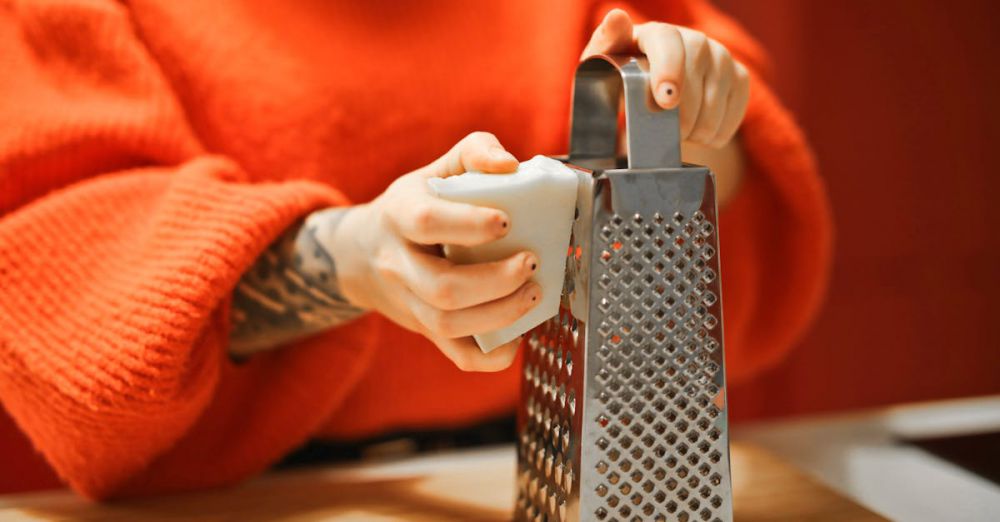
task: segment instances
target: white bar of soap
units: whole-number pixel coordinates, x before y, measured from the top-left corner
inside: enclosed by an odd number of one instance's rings
[[[538,156],[520,164],[516,172],[511,174],[489,174],[470,172],[446,178],[432,178],[427,183],[438,196],[449,200],[500,209],[506,212],[510,219],[510,230],[505,237],[487,244],[471,247],[453,245],[445,246],[445,256],[456,263],[465,264],[499,260],[524,250],[533,251],[539,259],[539,266],[532,279],[542,287],[542,301],[514,323],[502,329],[475,336],[478,345],[485,353],[512,340],[558,313],[564,278],[565,266],[576,202],[578,181],[577,174],[559,161],[543,156]]]

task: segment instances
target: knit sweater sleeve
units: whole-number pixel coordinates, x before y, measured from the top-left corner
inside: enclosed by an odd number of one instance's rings
[[[738,192],[721,212],[719,226],[727,373],[730,384],[744,383],[779,363],[802,336],[818,311],[825,293],[832,257],[832,218],[824,187],[807,141],[790,113],[780,102],[767,84],[768,60],[761,47],[734,21],[716,9],[707,0],[685,0],[670,4],[674,8],[669,19],[662,15],[668,3],[658,0],[636,0],[621,6],[641,20],[664,20],[696,29],[725,45],[750,71],[751,95],[747,112],[739,132],[746,157],[746,168]],[[604,11],[614,4],[604,4]]]
[[[348,203],[336,189],[320,184],[304,182],[250,184],[238,164],[205,154],[160,72],[132,31],[127,12],[115,1],[86,1],[0,2],[0,230],[0,402],[62,478],[77,491],[94,498],[130,493],[202,487],[231,481],[263,468],[306,437],[346,394],[373,339],[364,320],[323,339],[263,356],[237,368],[226,357],[228,297],[243,271],[285,228],[315,208]]]

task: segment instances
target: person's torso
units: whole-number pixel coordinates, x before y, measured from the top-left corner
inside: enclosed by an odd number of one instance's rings
[[[466,2],[462,1],[336,2],[313,0],[286,2],[225,0],[213,1],[135,1],[132,8],[137,30],[178,95],[195,133],[209,152],[223,154],[237,161],[253,180],[311,179],[333,184],[355,203],[370,201],[397,177],[432,161],[468,133],[479,130],[492,132],[520,159],[566,151],[570,94],[574,70],[600,8],[588,0]],[[462,374],[424,338],[386,322],[379,330],[379,348],[367,375],[340,412],[335,413],[325,432],[330,435],[355,436],[389,428],[462,423],[510,411],[516,399],[517,375],[513,369],[495,374]]]

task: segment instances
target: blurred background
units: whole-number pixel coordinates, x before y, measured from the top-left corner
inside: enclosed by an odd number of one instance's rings
[[[715,0],[715,4],[742,23],[765,47],[773,59],[771,84],[801,123],[814,148],[832,202],[837,226],[834,271],[826,305],[808,336],[786,362],[751,385],[730,389],[731,415],[736,420],[858,408],[901,402],[1000,393],[1000,304],[1000,212],[994,199],[1000,191],[1000,173],[996,157],[1000,149],[1000,67],[997,37],[1000,2],[964,0],[946,2],[922,0],[812,2],[803,0]]]

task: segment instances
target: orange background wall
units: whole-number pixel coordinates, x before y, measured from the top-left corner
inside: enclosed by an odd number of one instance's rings
[[[774,86],[797,116],[813,144],[833,202],[837,232],[835,267],[827,306],[809,336],[787,362],[752,385],[729,391],[735,419],[877,405],[896,402],[1000,392],[1000,215],[996,205],[1000,188],[1000,4],[991,1],[851,0],[828,2],[797,0],[716,0],[716,4],[739,20],[765,45],[774,60]]]

